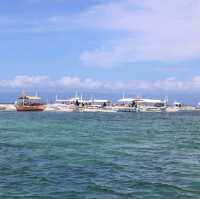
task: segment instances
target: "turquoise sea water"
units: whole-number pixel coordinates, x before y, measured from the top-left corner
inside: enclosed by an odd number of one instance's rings
[[[137,199],[177,199],[200,198],[200,113],[91,113],[12,113],[0,112],[0,198],[5,199],[19,198],[32,199],[100,199],[136,198]]]

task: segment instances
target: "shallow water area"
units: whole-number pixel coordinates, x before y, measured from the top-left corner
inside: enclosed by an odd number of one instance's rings
[[[142,199],[179,198],[183,199],[194,198],[200,198],[200,112],[174,113],[50,113],[52,112],[35,113],[0,112],[0,198],[8,198],[61,199],[65,198],[82,199],[98,199],[102,198],[106,199],[131,198]]]

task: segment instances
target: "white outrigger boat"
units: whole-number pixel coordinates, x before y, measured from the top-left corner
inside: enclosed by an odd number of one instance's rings
[[[83,112],[117,112],[113,109],[112,104],[112,102],[110,100],[104,99],[96,99],[92,100],[86,101],[90,103],[85,103],[83,109],[82,108]]]
[[[167,101],[165,100],[147,99],[136,97],[138,98],[125,98],[123,97],[122,99],[118,100],[119,104],[114,108],[116,108],[118,112],[162,112],[166,110],[167,106]]]
[[[137,99],[137,103],[136,101],[138,111],[143,112],[162,112],[166,111],[167,105],[167,101],[165,100],[149,99],[139,99],[138,101]]]
[[[57,95],[56,98],[56,99],[55,103],[51,104],[48,104],[46,109],[44,110],[47,111],[51,111],[55,112],[53,111],[60,112],[72,112],[77,111],[77,108],[76,103],[78,102],[79,98],[77,97],[72,98],[68,99],[58,99]]]
[[[118,100],[118,102],[119,104],[114,105],[113,108],[116,112],[133,112],[137,111],[136,105],[135,103],[135,99],[131,98],[125,98],[123,95],[123,98]]]
[[[186,112],[195,111],[199,109],[196,107],[191,106],[182,104],[182,103],[175,101],[173,104],[173,106],[168,107],[166,111],[169,112]]]

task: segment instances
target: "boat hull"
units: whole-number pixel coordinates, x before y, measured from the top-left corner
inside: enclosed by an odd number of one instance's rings
[[[16,105],[16,110],[19,112],[41,112],[45,110],[45,106],[43,105],[32,106],[30,105]]]

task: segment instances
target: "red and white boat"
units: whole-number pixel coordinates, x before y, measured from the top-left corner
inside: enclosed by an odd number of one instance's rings
[[[44,104],[40,102],[41,98],[37,96],[31,96],[23,95],[19,97],[18,97],[16,102],[15,105],[17,111],[23,112],[40,111],[44,111],[46,107],[45,104]]]

